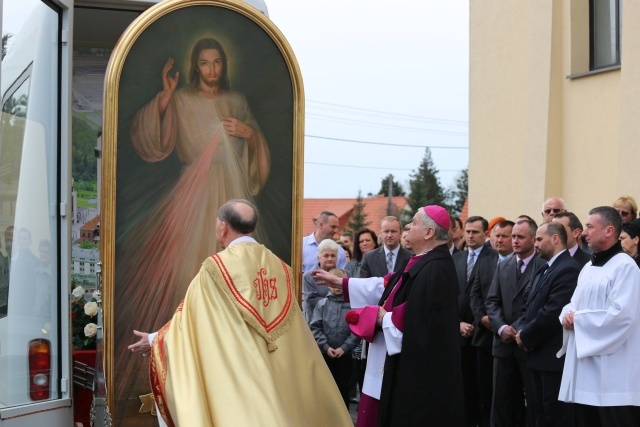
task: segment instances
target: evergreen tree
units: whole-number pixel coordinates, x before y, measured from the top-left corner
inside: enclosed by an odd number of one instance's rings
[[[456,187],[452,192],[451,190],[450,199],[451,199],[450,203],[453,214],[457,215],[461,212],[468,195],[468,167],[461,171],[456,180]]]
[[[405,196],[406,194],[403,188],[398,182],[393,179],[394,178],[392,174],[390,174],[382,180],[381,184],[381,188],[378,193],[378,195],[382,195],[386,197],[390,195],[388,193],[389,179],[392,183],[392,190],[393,196]]]
[[[363,211],[366,205],[363,201],[361,191],[359,191],[352,213],[347,224],[348,229],[355,233],[371,224],[371,222],[366,222],[367,214]]]
[[[14,35],[10,34],[6,34],[2,36],[2,58],[3,60],[7,53],[7,45],[9,38],[10,38]]]
[[[433,162],[430,149],[427,147],[422,161],[417,170],[411,176],[410,184],[409,205],[413,213],[423,206],[437,204],[447,208],[445,201],[446,197],[445,192],[441,186],[437,176],[438,171]]]

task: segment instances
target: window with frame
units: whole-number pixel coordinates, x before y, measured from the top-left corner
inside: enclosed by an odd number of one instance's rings
[[[620,65],[621,61],[621,12],[622,0],[590,0],[590,69],[595,70]]]

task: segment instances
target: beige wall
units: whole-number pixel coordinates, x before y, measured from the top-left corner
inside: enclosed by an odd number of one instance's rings
[[[631,24],[640,18],[640,4],[624,3],[622,69],[566,80],[567,75],[588,71],[588,3],[583,0],[549,1],[540,0],[516,1],[481,0],[470,2],[470,122],[469,215],[498,216],[512,218],[524,212],[539,220],[541,203],[550,196],[564,197],[569,209],[584,220],[591,207],[610,203],[621,194],[629,194],[640,200],[640,180],[636,178],[640,153],[640,28]]]

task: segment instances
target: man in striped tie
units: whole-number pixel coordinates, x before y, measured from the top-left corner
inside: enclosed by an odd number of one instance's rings
[[[453,255],[453,259],[456,269],[459,289],[458,302],[462,372],[464,389],[466,426],[477,426],[480,422],[480,404],[478,384],[478,374],[476,348],[471,343],[477,331],[470,302],[470,293],[478,265],[488,257],[493,258],[497,256],[496,251],[485,243],[488,233],[488,221],[481,216],[471,216],[466,220],[464,234],[467,245],[467,250],[459,252]]]

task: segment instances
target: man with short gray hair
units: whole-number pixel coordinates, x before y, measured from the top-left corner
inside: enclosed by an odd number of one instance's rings
[[[358,417],[358,426],[417,426],[428,424],[460,427],[464,425],[464,419],[457,304],[457,282],[455,268],[447,246],[450,221],[448,212],[440,206],[431,205],[419,209],[414,216],[407,239],[416,254],[403,268],[390,277],[386,285],[383,277],[340,279],[322,271],[314,271],[315,277],[333,287],[342,286],[351,306],[362,310],[352,329],[370,330],[372,335]],[[373,316],[363,315],[367,309],[373,309]]]
[[[564,307],[559,317],[564,329],[563,345],[557,357],[566,356],[558,400],[576,403],[577,411],[588,426],[606,426],[623,427],[640,425],[640,322],[640,271],[633,259],[623,252],[619,239],[622,228],[622,218],[613,207],[601,206],[590,210],[583,234],[594,253],[579,275],[577,286],[569,304]]]

